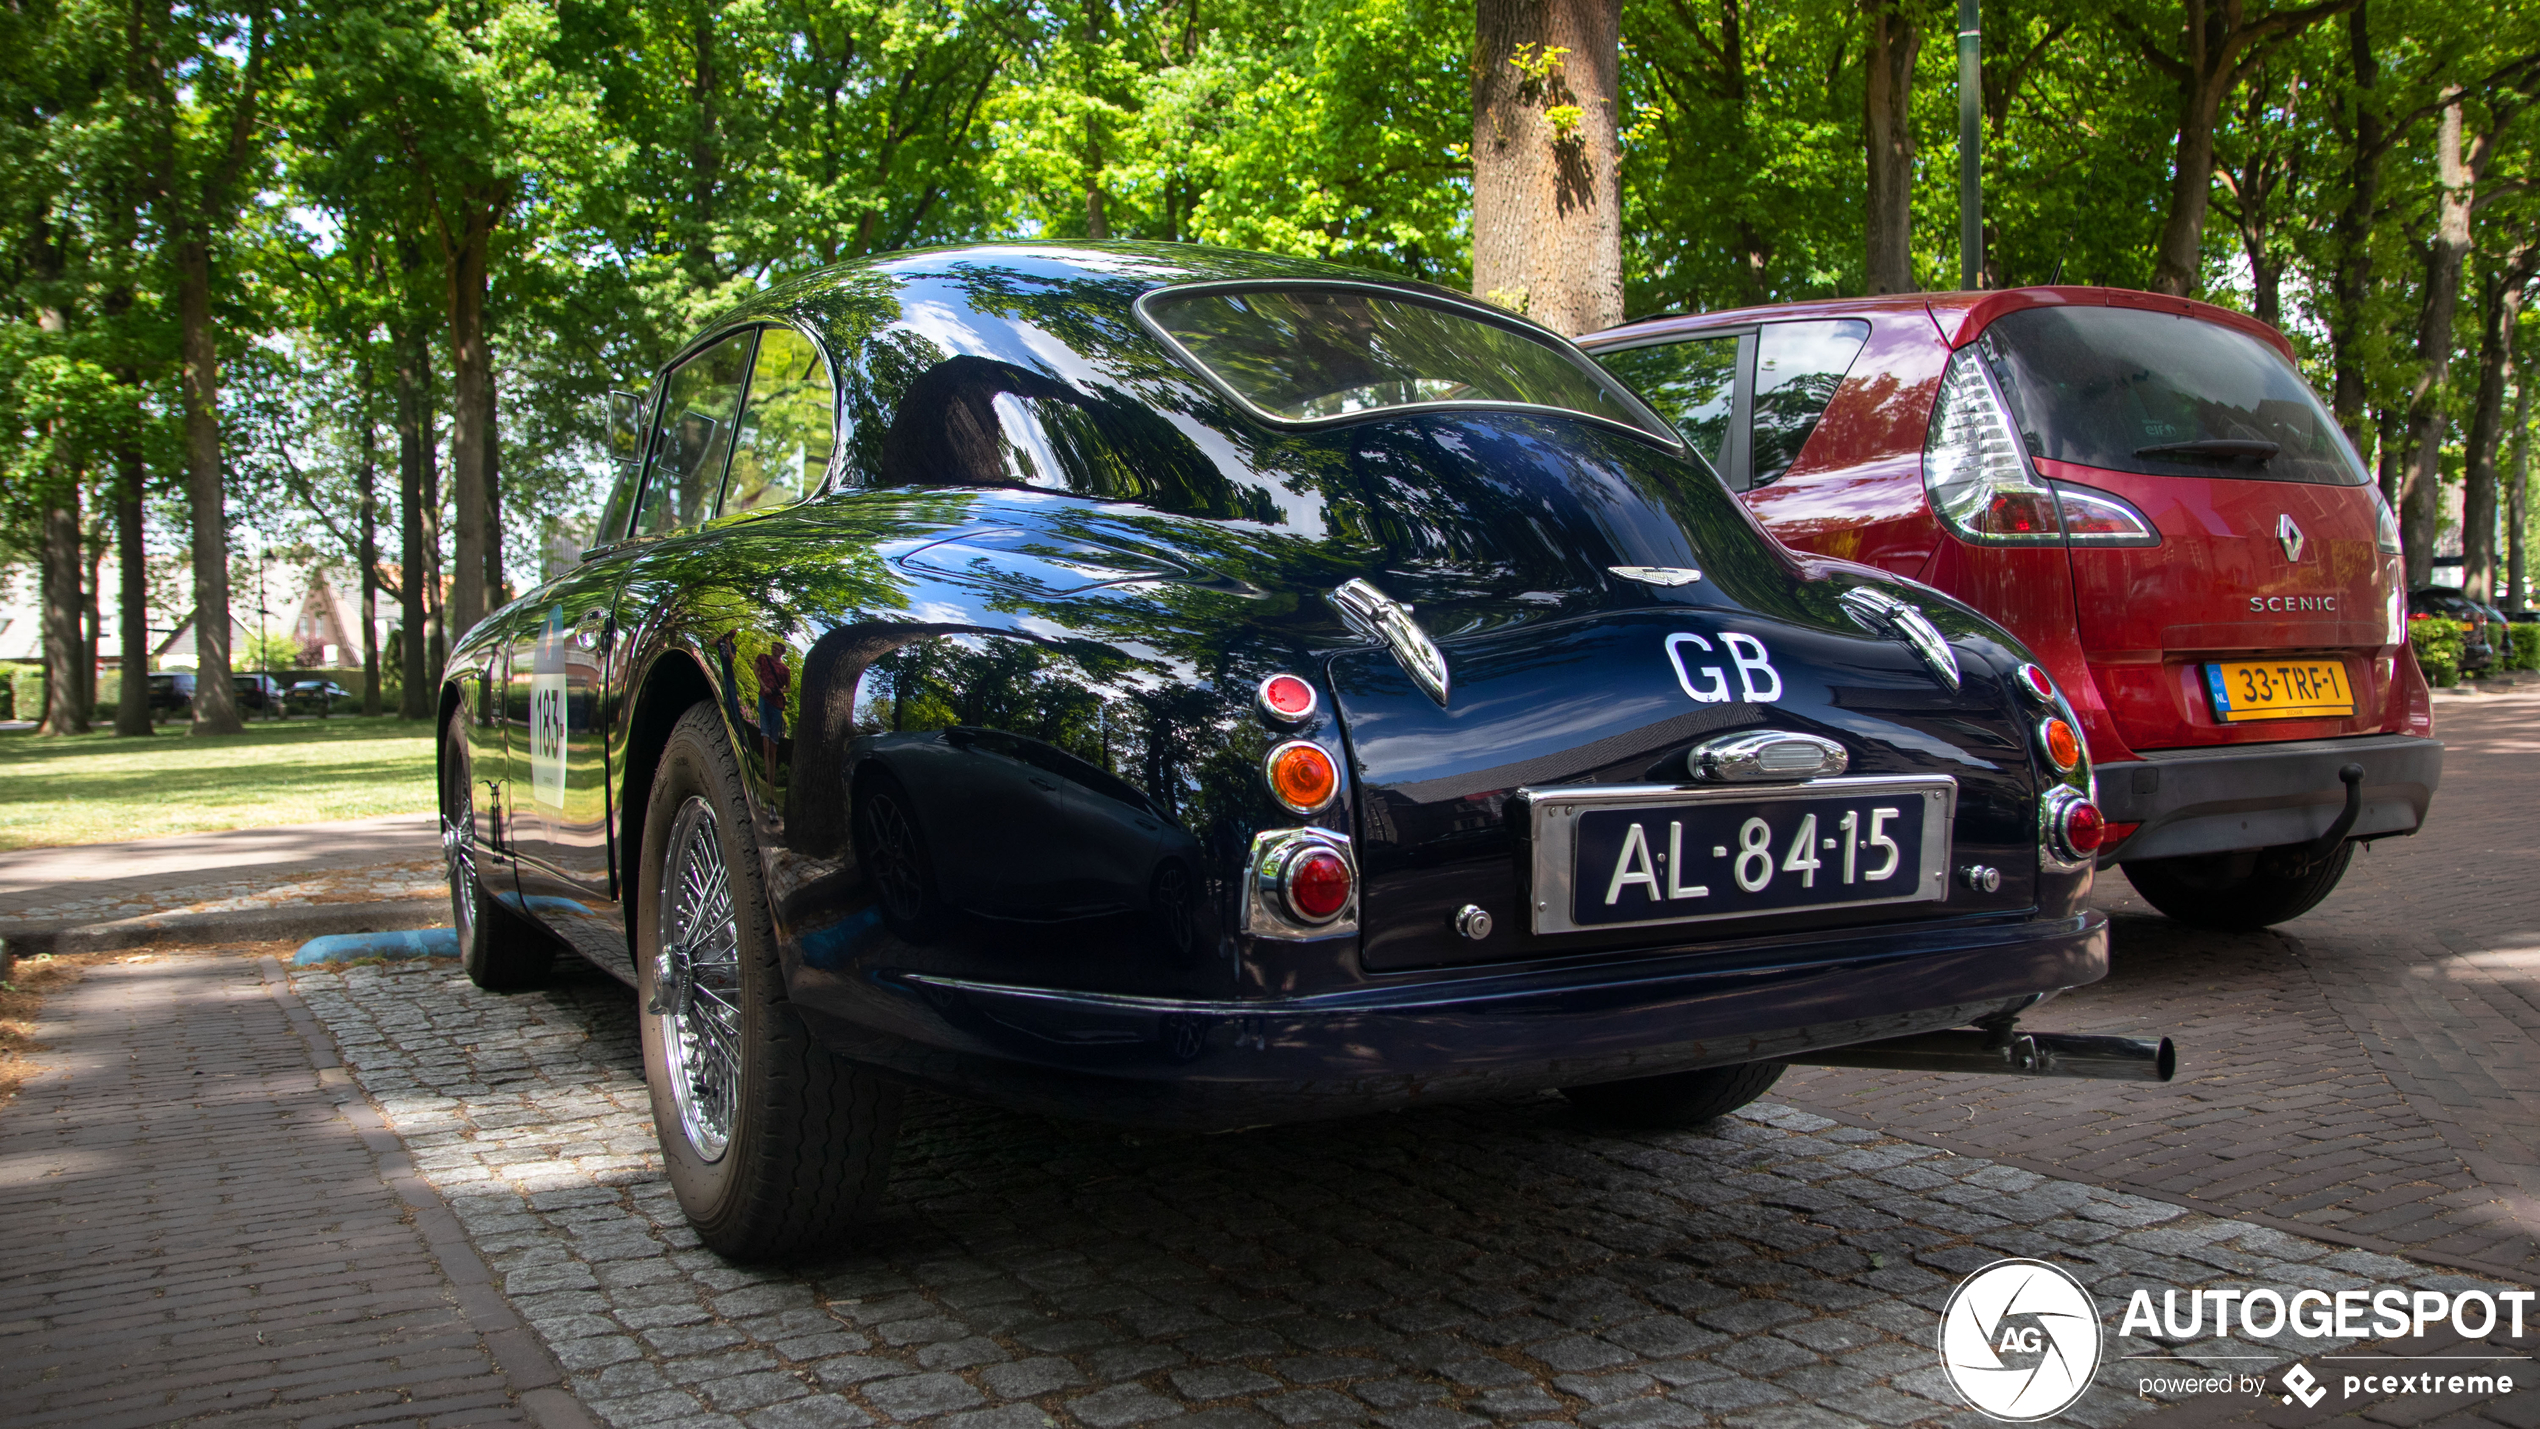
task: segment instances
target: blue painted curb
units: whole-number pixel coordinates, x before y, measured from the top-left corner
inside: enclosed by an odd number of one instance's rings
[[[321,936],[303,944],[290,959],[294,966],[375,958],[398,959],[441,956],[454,958],[459,952],[455,929],[444,927],[418,930],[389,931]]]

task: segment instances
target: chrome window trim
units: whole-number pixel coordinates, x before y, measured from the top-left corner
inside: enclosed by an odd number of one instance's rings
[[[1683,786],[1664,784],[1522,788],[1516,792],[1525,802],[1531,844],[1523,866],[1532,931],[1539,935],[1687,925],[1947,899],[1958,782],[1951,776],[1856,776],[1777,784]],[[1882,898],[1850,900],[1803,908],[1735,911],[1585,925],[1574,923],[1570,911],[1575,880],[1576,832],[1575,811],[1602,806],[1780,802],[1794,799],[1881,794],[1920,796],[1928,801],[1916,867],[1918,876],[1913,892]]]
[[[1276,430],[1321,430],[1412,414],[1459,411],[1515,412],[1583,421],[1640,438],[1671,451],[1687,450],[1680,434],[1622,382],[1596,364],[1576,344],[1545,327],[1481,301],[1446,293],[1350,279],[1289,278],[1216,280],[1168,285],[1143,292],[1131,305],[1137,323],[1174,358],[1245,415]],[[1644,425],[1546,404],[1484,400],[1426,401],[1387,406],[1330,417],[1287,418],[1259,406],[1237,390],[1179,340],[1149,310],[1155,302],[1182,297],[1277,291],[1358,292],[1416,306],[1424,306],[1493,325],[1539,344],[1567,361],[1594,385],[1643,418]]]

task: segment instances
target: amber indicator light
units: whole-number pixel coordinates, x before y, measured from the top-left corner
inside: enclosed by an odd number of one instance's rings
[[[2058,716],[2044,721],[2040,728],[2040,737],[2045,753],[2058,771],[2070,771],[2078,765],[2082,756],[2081,740],[2071,724]]]
[[[1284,743],[1272,751],[1266,763],[1266,775],[1274,795],[1287,807],[1299,813],[1314,813],[1330,805],[1337,791],[1338,773],[1331,756],[1319,746],[1302,740]]]
[[[1302,678],[1289,674],[1276,674],[1263,681],[1258,690],[1259,703],[1264,712],[1275,720],[1291,723],[1300,720],[1313,713],[1317,700],[1315,689]]]
[[[1345,861],[1329,850],[1315,850],[1302,855],[1291,864],[1286,879],[1287,896],[1295,912],[1304,919],[1315,922],[1329,921],[1345,907],[1351,891],[1351,874]]]

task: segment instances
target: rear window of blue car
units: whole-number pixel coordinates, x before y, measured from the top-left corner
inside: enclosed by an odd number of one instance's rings
[[[1575,350],[1528,325],[1396,290],[1345,285],[1218,286],[1162,290],[1141,300],[1140,313],[1194,367],[1261,421],[1292,426],[1329,425],[1407,409],[1539,409],[1575,414],[1677,445],[1673,430]]]

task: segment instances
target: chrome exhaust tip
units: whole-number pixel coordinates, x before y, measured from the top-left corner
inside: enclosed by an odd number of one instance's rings
[[[1952,1029],[1804,1053],[1785,1059],[1794,1064],[1979,1074],[2169,1082],[2176,1074],[2177,1056],[2172,1040],[2023,1032],[2015,1030]]]

